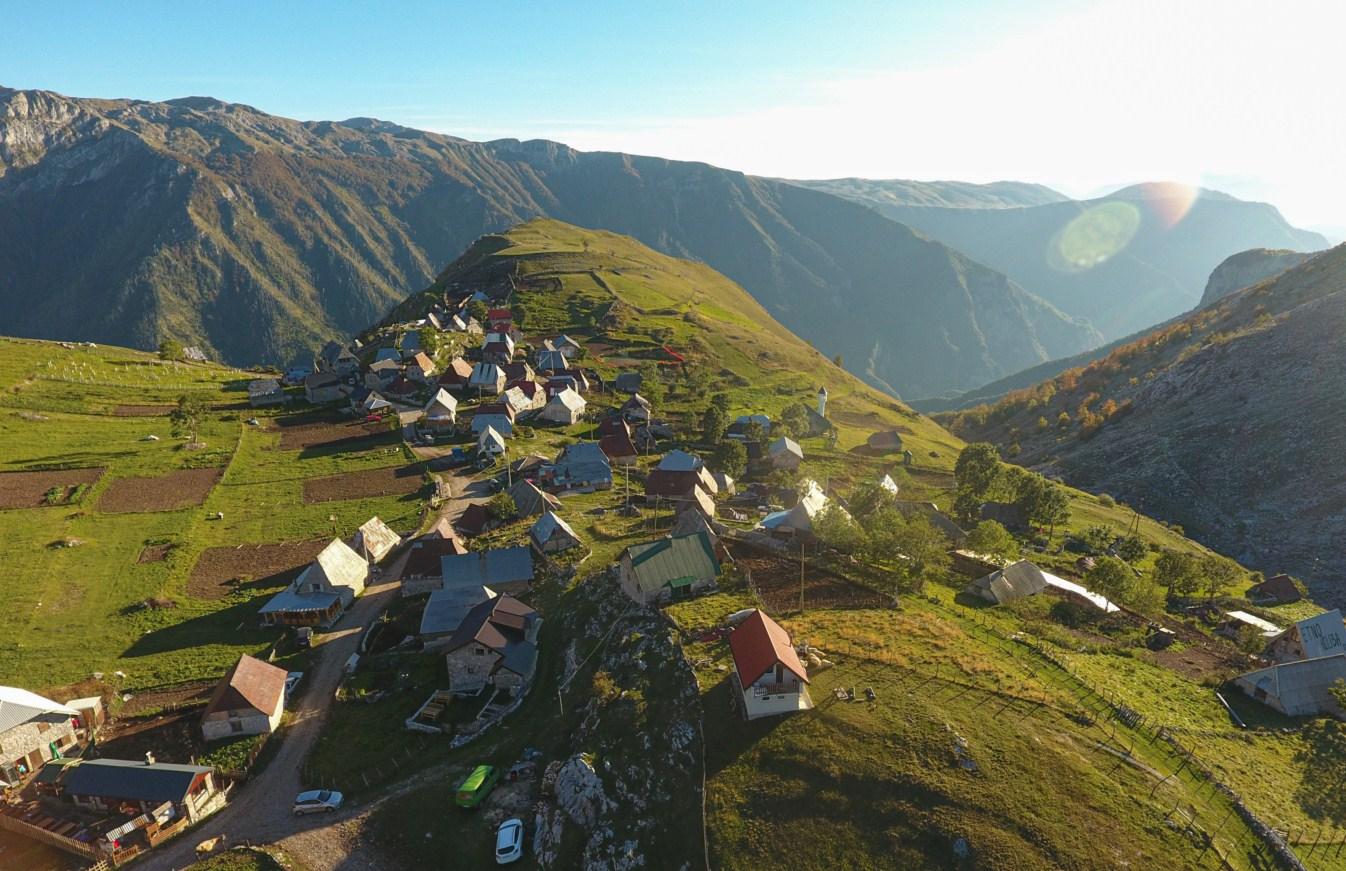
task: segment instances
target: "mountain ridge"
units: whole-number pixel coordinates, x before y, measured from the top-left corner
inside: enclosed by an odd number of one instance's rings
[[[5,332],[67,338],[71,325],[61,313],[95,307],[107,316],[77,325],[83,338],[146,347],[169,335],[236,362],[277,361],[306,354],[334,334],[354,333],[409,293],[432,283],[437,268],[479,236],[542,215],[635,236],[665,253],[704,261],[746,287],[781,321],[876,384],[910,396],[970,386],[1097,343],[1097,332],[1015,285],[995,271],[849,200],[703,164],[605,152],[579,152],[556,142],[508,140],[478,143],[370,120],[300,122],[197,96],[164,103],[69,98],[49,92],[8,90],[0,98],[0,198],[10,219],[1,221],[0,301],[11,311]],[[934,353],[952,353],[954,366],[933,364]]]

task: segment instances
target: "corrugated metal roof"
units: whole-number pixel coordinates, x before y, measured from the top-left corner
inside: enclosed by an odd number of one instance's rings
[[[423,612],[419,631],[421,635],[445,635],[455,632],[472,609],[481,603],[496,597],[496,593],[488,587],[481,585],[464,586],[437,590],[432,593]]]
[[[70,795],[148,802],[183,801],[197,776],[210,772],[210,768],[201,766],[109,759],[95,759],[67,765],[63,783],[64,790]]]
[[[755,609],[751,615],[734,629],[729,638],[732,653],[741,684],[747,688],[778,663],[805,682],[809,682],[806,669],[802,665],[786,631],[759,609]]]
[[[627,553],[630,559],[636,587],[644,593],[654,592],[675,579],[686,577],[708,580],[716,577],[721,569],[710,538],[703,530],[686,535],[665,538],[628,548]]]
[[[23,689],[14,687],[0,686],[0,734],[46,714],[54,714],[67,717],[78,716],[78,712],[71,708]]]
[[[251,708],[269,716],[275,711],[284,694],[287,671],[247,655],[243,655],[224,677],[216,689],[205,710],[206,714],[222,711],[241,710]]]

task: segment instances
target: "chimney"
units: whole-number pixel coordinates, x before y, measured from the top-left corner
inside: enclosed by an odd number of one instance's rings
[[[147,751],[145,754],[146,766],[153,766],[156,761],[154,756],[152,752]]]

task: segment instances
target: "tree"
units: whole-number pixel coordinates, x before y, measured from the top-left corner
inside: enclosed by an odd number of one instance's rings
[[[1129,563],[1134,564],[1142,560],[1148,551],[1146,544],[1138,535],[1132,535],[1121,538],[1115,545],[1115,551],[1118,556]]]
[[[736,440],[724,440],[717,444],[708,461],[709,465],[714,469],[735,478],[741,478],[747,470],[747,452],[744,444]]]
[[[809,423],[808,408],[800,403],[794,403],[783,410],[779,424],[783,434],[797,439],[807,434],[809,430]]]
[[[502,491],[491,498],[487,504],[487,510],[494,517],[502,521],[509,521],[515,519],[518,515],[518,508],[512,496],[506,491]]]
[[[1202,580],[1202,588],[1207,594],[1208,598],[1212,598],[1225,588],[1233,585],[1238,579],[1241,573],[1241,568],[1233,561],[1222,556],[1211,554],[1201,560],[1200,569]]]
[[[185,437],[189,443],[197,443],[200,424],[207,410],[206,404],[197,396],[189,394],[183,394],[179,399],[177,405],[170,414],[174,436]]]
[[[860,554],[867,562],[885,566],[895,561],[898,556],[898,541],[901,529],[905,522],[901,514],[893,506],[885,505],[867,514],[859,515],[859,521],[867,536]]]
[[[952,506],[952,513],[955,520],[964,527],[975,525],[980,519],[980,507],[983,500],[968,491],[962,491],[956,497]]]
[[[722,391],[714,394],[710,400],[712,405],[719,408],[727,414],[729,410],[731,402],[729,394]]]
[[[176,340],[172,339],[165,339],[158,345],[158,355],[160,359],[170,361],[182,360],[184,353],[184,348],[182,344]]]
[[[440,348],[442,340],[441,334],[434,327],[427,324],[418,330],[419,345],[424,352],[433,360],[436,356]]]
[[[1046,481],[1038,499],[1028,516],[1029,522],[1049,527],[1049,538],[1054,535],[1055,527],[1070,522],[1070,501],[1063,488],[1058,485]]]
[[[1080,535],[1080,539],[1089,549],[1092,554],[1099,554],[1106,552],[1113,542],[1116,536],[1110,528],[1105,525],[1093,525],[1084,530]]]
[[[898,528],[896,543],[898,551],[906,559],[898,560],[895,565],[899,588],[907,592],[920,593],[927,577],[934,574],[942,574],[947,571],[951,561],[948,554],[949,540],[923,515],[917,514],[905,520]]]
[[[1103,556],[1098,559],[1093,569],[1089,571],[1086,577],[1086,584],[1090,590],[1121,602],[1129,601],[1136,580],[1130,568],[1119,559],[1109,556]]]
[[[640,393],[654,405],[660,405],[665,397],[665,387],[659,367],[651,361],[646,361],[640,365],[638,370],[641,377],[641,386]]]
[[[1153,575],[1155,582],[1168,590],[1170,596],[1187,596],[1195,592],[1199,584],[1199,562],[1193,555],[1169,549],[1165,549],[1157,559]]]
[[[856,517],[866,517],[882,507],[892,507],[893,499],[892,493],[884,489],[874,480],[867,480],[858,485],[851,493],[849,503],[851,510]]]
[[[840,368],[844,368],[844,360],[843,355],[837,354],[832,358],[832,362],[836,367]]]
[[[489,310],[488,306],[481,300],[472,300],[466,307],[467,314],[485,327],[488,316]]]
[[[1339,708],[1346,712],[1346,680],[1339,678],[1330,685],[1329,691]]]
[[[1000,480],[1001,472],[1001,462],[996,448],[988,443],[974,443],[966,446],[960,453],[955,466],[955,477],[958,489],[969,493],[983,501],[991,495]]]
[[[866,542],[866,534],[863,528],[845,511],[837,506],[829,504],[812,519],[813,531],[816,536],[824,545],[846,554],[853,554],[864,549]]]
[[[1019,552],[1018,543],[1003,525],[993,520],[980,521],[969,533],[966,542],[967,549],[979,554],[1011,560],[1017,557]]]
[[[757,420],[751,420],[744,426],[744,440],[749,443],[760,444],[766,439],[766,428]]]
[[[703,441],[708,444],[718,444],[723,438],[729,423],[727,413],[717,405],[710,405],[702,415],[701,428]]]

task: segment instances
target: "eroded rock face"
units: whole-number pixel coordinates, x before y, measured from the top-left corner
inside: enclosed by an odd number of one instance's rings
[[[1257,248],[1235,254],[1223,261],[1211,274],[1198,307],[1204,307],[1224,297],[1279,274],[1309,258],[1312,254],[1298,251]]]
[[[575,676],[576,681],[594,681],[596,687],[577,712],[578,724],[569,738],[570,755],[550,763],[543,774],[543,795],[535,816],[534,854],[541,868],[625,869],[686,866],[698,855],[699,843],[689,843],[683,822],[699,821],[701,777],[700,701],[692,673],[668,624],[653,610],[632,606],[609,576],[585,580],[580,588],[594,606],[574,628],[576,637],[607,640],[600,653]]]

